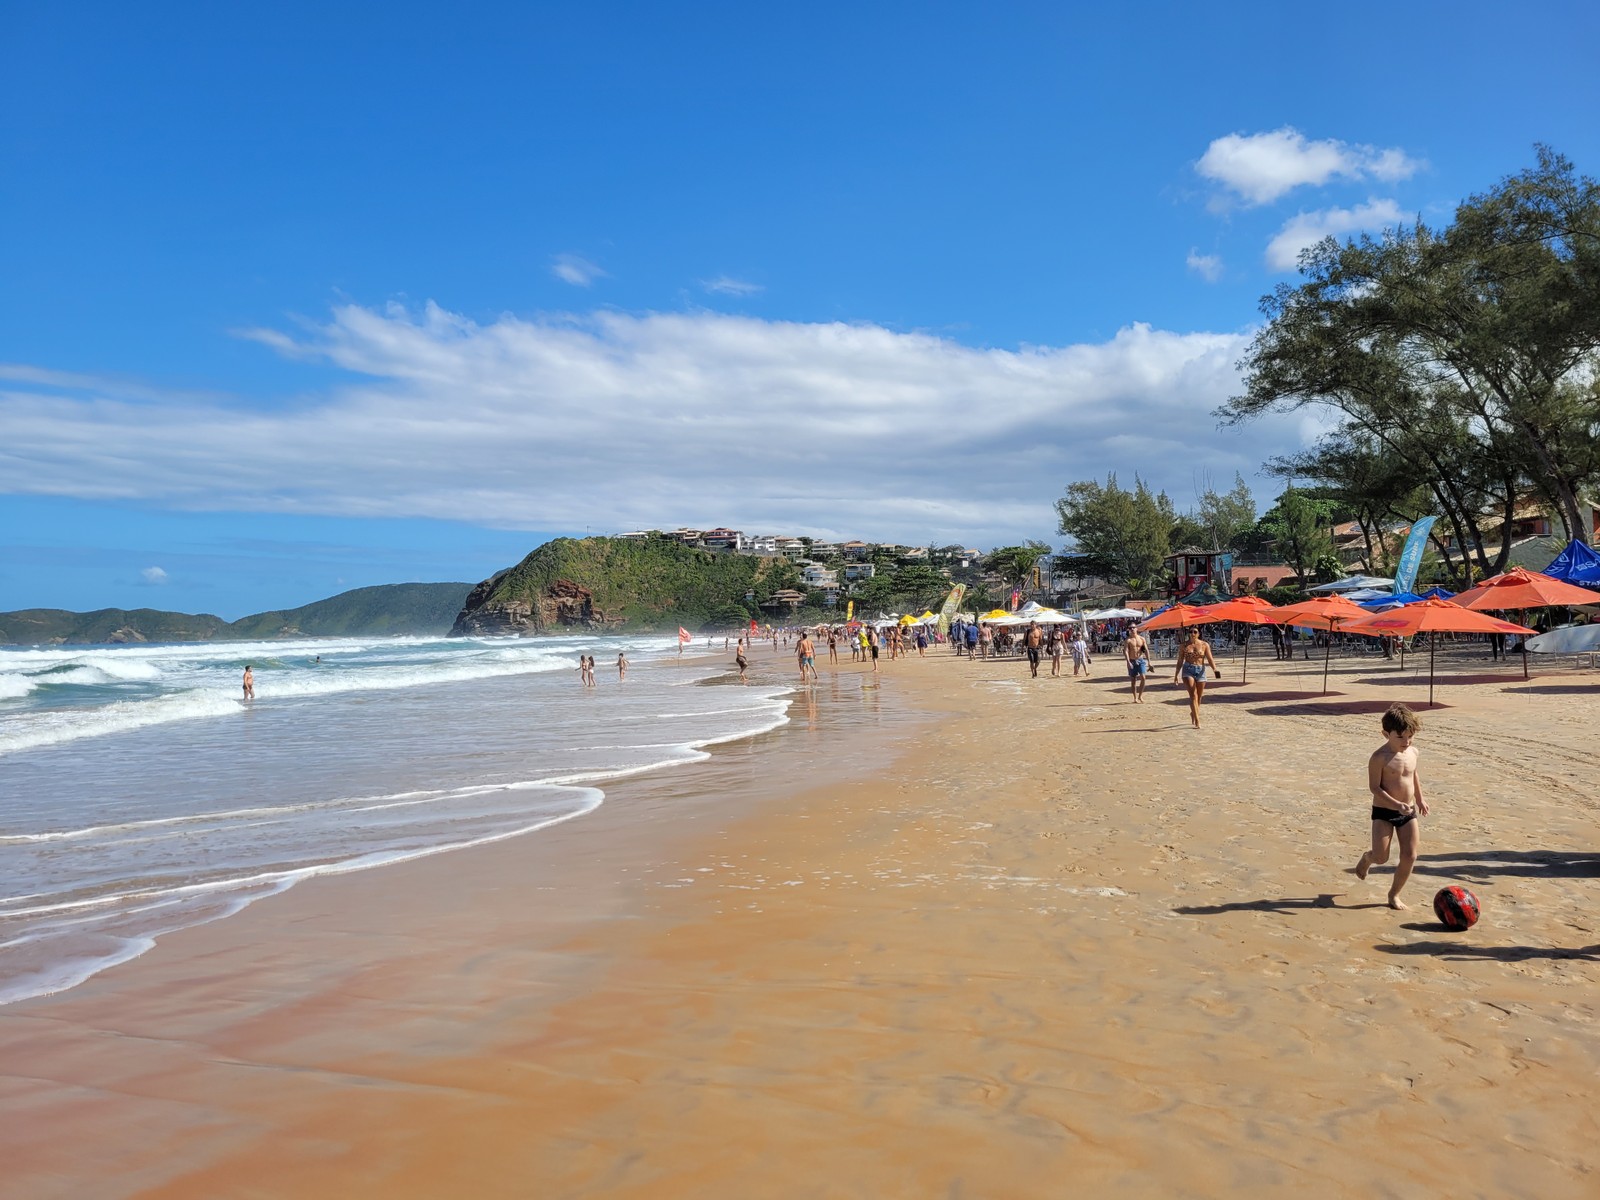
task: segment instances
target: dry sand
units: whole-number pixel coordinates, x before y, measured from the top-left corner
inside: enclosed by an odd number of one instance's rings
[[[1347,872],[1368,839],[1364,764],[1389,701],[1425,699],[1425,678],[1372,662],[1336,664],[1332,696],[1320,697],[1320,664],[1251,662],[1248,686],[1227,658],[1195,733],[1164,663],[1146,705],[1132,705],[1117,662],[1098,659],[1091,679],[1030,679],[1020,663],[971,664],[940,656],[885,665],[877,686],[847,662],[795,705],[789,728],[668,776],[618,787],[599,814],[526,839],[301,887],[225,921],[168,938],[153,952],[64,995],[0,1009],[0,1193],[8,1197],[657,1197],[1476,1196],[1592,1197],[1600,1193],[1595,1083],[1600,1074],[1600,860],[1595,743],[1600,697],[1595,674],[1549,668],[1530,682],[1482,663],[1444,683],[1417,742],[1432,805],[1406,913],[1384,908],[1388,867],[1361,883]],[[1446,934],[1428,911],[1433,890],[1456,881],[1478,893],[1485,917],[1470,934]]]

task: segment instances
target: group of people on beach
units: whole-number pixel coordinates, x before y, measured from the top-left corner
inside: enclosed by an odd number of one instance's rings
[[[588,687],[596,687],[596,670],[595,659],[593,655],[580,655],[580,662],[579,671],[581,685]],[[616,664],[618,672],[619,681],[625,681],[629,664],[624,652],[619,652]]]

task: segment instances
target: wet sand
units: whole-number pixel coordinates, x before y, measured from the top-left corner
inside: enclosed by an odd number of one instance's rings
[[[1320,693],[1320,664],[1251,661],[1248,686],[1227,658],[1198,733],[1160,661],[1147,705],[1131,705],[1117,662],[1098,659],[1089,679],[1030,679],[1019,662],[969,664],[943,655],[885,665],[875,688],[848,661],[791,709],[792,726],[693,767],[617,787],[599,813],[534,837],[299,887],[232,919],[181,934],[68,994],[0,1009],[0,1139],[7,1196],[945,1196],[1484,1195],[1594,1196],[1600,1189],[1600,1137],[1591,1097],[1600,1069],[1600,840],[1593,731],[1600,726],[1597,675],[1550,666],[1526,684],[1514,669],[1455,663],[1417,740],[1431,804],[1407,913],[1384,908],[1389,867],[1362,883],[1347,872],[1368,840],[1364,764],[1388,702],[1425,700],[1426,678],[1371,659],[1335,664],[1332,695]],[[1446,882],[1472,887],[1485,916],[1470,934],[1446,934],[1428,904]]]

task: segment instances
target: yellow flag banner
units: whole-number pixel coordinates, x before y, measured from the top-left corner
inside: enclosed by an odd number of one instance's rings
[[[853,621],[853,600],[847,601],[846,623]]]
[[[937,629],[942,634],[948,634],[953,617],[965,595],[966,588],[965,584],[956,584],[952,589],[939,610]]]

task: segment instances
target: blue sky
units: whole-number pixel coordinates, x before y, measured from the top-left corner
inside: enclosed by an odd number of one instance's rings
[[[1588,5],[1350,4],[1317,12],[1270,5],[415,5],[10,5],[0,63],[0,607],[143,605],[240,615],[382,581],[483,578],[550,535],[682,523],[984,545],[1055,534],[1051,503],[1073,478],[1141,473],[1186,506],[1204,477],[1224,484],[1317,433],[1300,419],[1219,432],[1208,412],[1228,395],[1263,292],[1291,276],[1294,250],[1321,231],[1347,234],[1417,217],[1442,223],[1458,200],[1531,163],[1539,141],[1600,172],[1593,51],[1600,22]]]

